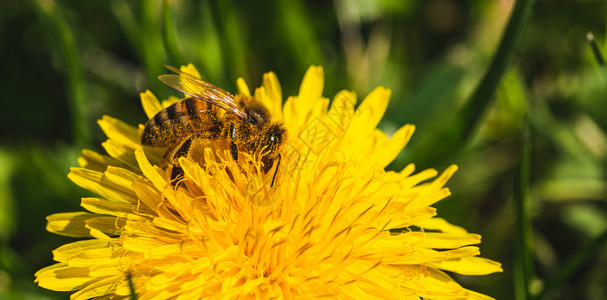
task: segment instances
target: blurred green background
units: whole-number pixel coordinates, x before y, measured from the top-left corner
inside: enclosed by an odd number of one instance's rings
[[[419,170],[432,167],[441,171],[452,162],[461,168],[448,184],[454,195],[436,205],[440,216],[483,236],[482,256],[502,262],[505,272],[487,276],[454,276],[463,286],[502,299],[607,299],[607,183],[607,71],[593,55],[585,34],[593,32],[601,52],[606,53],[605,35],[607,11],[606,1],[518,1],[523,9],[532,9],[529,20],[522,10],[511,38],[499,46],[515,1],[408,1],[386,0],[286,1],[77,1],[35,0],[0,2],[0,98],[2,102],[0,148],[0,299],[64,299],[68,294],[43,290],[33,283],[33,272],[52,263],[52,249],[72,240],[45,232],[45,217],[52,213],[82,210],[78,201],[88,193],[74,185],[66,177],[70,166],[75,166],[82,147],[104,152],[99,145],[105,139],[95,120],[106,114],[134,125],[147,121],[139,103],[139,93],[149,89],[162,99],[174,93],[155,78],[167,72],[162,66],[193,63],[208,81],[234,92],[236,77],[244,77],[250,87],[259,86],[263,72],[276,71],[285,95],[297,94],[302,76],[309,65],[323,65],[325,73],[325,96],[331,98],[342,88],[356,91],[360,100],[378,84],[392,89],[392,101],[380,127],[389,133],[408,122],[418,126],[411,142],[390,168],[397,169],[412,161]],[[493,79],[499,85],[480,84],[483,78]]]

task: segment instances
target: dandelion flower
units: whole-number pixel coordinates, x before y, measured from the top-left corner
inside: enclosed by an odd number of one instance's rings
[[[415,173],[412,163],[399,172],[384,169],[406,145],[414,130],[414,125],[405,125],[390,137],[376,128],[388,105],[390,90],[377,87],[357,106],[355,93],[344,91],[338,93],[331,102],[322,96],[324,80],[322,67],[311,67],[305,75],[298,95],[283,101],[280,85],[274,73],[265,73],[262,85],[252,94],[242,78],[237,81],[239,94],[254,97],[267,107],[275,121],[284,123],[288,138],[281,150],[282,159],[277,172],[275,184],[270,184],[274,172],[262,173],[258,156],[242,154],[236,163],[217,142],[199,143],[188,157],[179,160],[184,175],[179,186],[171,186],[171,167],[163,157],[166,150],[141,146],[142,124],[137,129],[111,117],[103,117],[98,123],[109,139],[103,145],[107,156],[86,149],[79,160],[80,168],[73,168],[68,176],[73,182],[99,196],[83,198],[81,204],[88,212],[59,213],[49,216],[47,230],[57,234],[85,239],[62,246],[52,252],[57,263],[36,272],[36,282],[44,288],[60,291],[73,291],[72,299],[104,297],[128,298],[131,283],[138,299],[271,298],[332,297],[348,299],[386,298],[403,299],[486,299],[490,297],[462,288],[445,271],[468,275],[482,275],[502,271],[499,263],[479,257],[480,236],[438,218],[432,205],[450,194],[445,184],[458,167],[452,165],[439,175],[434,169]],[[147,90],[140,98],[148,118],[180,99],[172,98],[161,102]],[[181,70],[198,76],[197,71],[190,65]]]

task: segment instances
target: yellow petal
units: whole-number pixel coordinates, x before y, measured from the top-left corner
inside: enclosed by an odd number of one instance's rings
[[[161,175],[161,173],[156,170],[150,163],[147,159],[142,149],[137,149],[135,152],[135,156],[143,173],[145,177],[149,179],[159,191],[164,191],[168,186],[167,182]]]
[[[425,220],[431,218],[436,215],[436,209],[432,207],[423,207],[419,208],[406,209],[402,213],[408,217],[408,222],[402,227],[405,227],[410,226],[419,222],[422,220]],[[397,226],[400,227],[402,226]]]
[[[349,125],[355,114],[356,96],[355,92],[345,91],[340,91],[335,97],[327,114],[328,118],[332,121],[336,128],[335,132],[341,135],[346,131]]]
[[[262,82],[262,85],[270,101],[267,103],[271,114],[279,120],[283,119],[282,118],[282,92],[280,84],[276,75],[274,72],[269,72],[264,74]]]
[[[122,233],[121,229],[124,225],[125,221],[122,219],[111,216],[105,216],[101,215],[96,218],[92,218],[86,221],[85,226],[89,229],[92,236],[101,240],[108,241],[112,240],[109,236],[117,236]]]
[[[89,239],[70,243],[62,246],[58,248],[53,251],[53,259],[59,262],[67,262],[68,259],[74,255],[86,250],[93,249],[108,248],[110,245],[110,243],[106,241],[102,241],[95,239]]]
[[[124,145],[117,142],[113,140],[108,140],[104,142],[103,141],[102,146],[108,154],[113,158],[120,162],[121,164],[126,165],[128,169],[133,170],[137,170],[137,164],[135,159],[133,155],[133,149],[129,147],[125,147]]]
[[[115,185],[123,191],[130,194],[132,193],[131,186],[132,182],[142,177],[135,173],[123,168],[113,166],[109,166],[104,173],[105,177],[110,181],[112,185]]]
[[[314,104],[310,101],[321,97],[323,89],[324,81],[324,73],[322,67],[318,66],[311,66],[306,72],[302,81],[300,88],[298,97],[303,100],[309,101],[309,103],[302,103],[302,105],[309,105]]]
[[[102,277],[97,277],[95,281],[85,287],[81,290],[71,295],[71,299],[75,300],[82,299],[91,299],[96,297],[100,297],[105,295],[112,294],[116,287],[118,282],[125,279],[125,275],[121,274],[112,276]]]
[[[68,260],[70,266],[77,267],[88,267],[100,265],[117,265],[125,253],[125,250],[114,250],[114,247],[96,248],[89,247],[78,252],[70,256]]]
[[[84,268],[78,267],[71,267],[64,263],[59,263],[44,268],[35,273],[36,281],[41,287],[57,291],[72,291],[80,289],[90,282],[97,279],[88,276],[89,268],[85,267]]]
[[[459,168],[455,165],[451,165],[438,177],[432,184],[438,187],[443,187],[446,183],[458,169]]]
[[[436,218],[429,219],[416,223],[415,225],[423,229],[433,230],[437,230],[445,233],[460,234],[465,234],[468,232],[464,228],[459,226],[453,225],[449,223],[445,220],[441,218],[435,217]]]
[[[313,108],[317,100],[321,97],[324,83],[324,77],[322,67],[311,66],[307,71],[300,87],[300,91],[298,97],[289,97],[285,103],[284,112],[284,117],[285,125],[293,130],[297,134],[302,126],[304,126],[309,120]]]
[[[429,263],[432,267],[465,275],[485,275],[498,272],[502,272],[501,264],[497,262],[485,258],[479,257],[463,257],[461,258],[435,262]]]
[[[415,170],[415,165],[411,163],[406,166],[402,170],[397,173],[403,177],[407,177],[411,175]]]
[[[94,151],[86,149],[82,149],[82,156],[78,158],[78,162],[81,167],[101,172],[104,172],[110,164],[111,165],[121,167],[127,167],[120,162],[106,155],[101,155]]]
[[[409,141],[415,129],[415,126],[409,124],[402,127],[390,138],[388,142],[381,146],[379,149],[375,149],[375,156],[373,160],[377,162],[382,168],[384,168],[395,159]]]
[[[195,68],[193,64],[190,63],[190,64],[183,66],[179,67],[182,72],[188,73],[199,79],[201,79],[201,76],[197,69]]]
[[[150,183],[146,183],[137,181],[132,184],[133,190],[136,194],[140,202],[138,204],[137,210],[141,210],[141,212],[148,211],[151,216],[157,215],[156,211],[159,205],[163,202],[162,197],[154,187]]]
[[[240,77],[239,77],[236,82],[237,84],[237,89],[239,94],[244,95],[249,97],[251,96],[250,91],[244,79]]]
[[[414,290],[418,296],[430,299],[474,299],[478,296],[485,296],[478,299],[492,299],[489,297],[472,292],[463,288],[456,282],[446,274],[440,271],[432,269],[427,270],[428,275],[419,277],[415,280],[407,281],[402,282],[404,287]]]
[[[391,91],[382,87],[378,87],[371,92],[363,101],[357,109],[354,117],[346,133],[347,138],[359,140],[365,140],[376,128],[384,114],[388,104],[391,92]]]
[[[100,278],[111,276],[125,277],[124,276],[124,272],[120,270],[115,266],[117,265],[100,265],[96,266],[90,267],[90,270],[89,275],[93,277]]]
[[[98,120],[98,123],[108,138],[120,144],[124,145],[133,149],[140,147],[140,141],[141,139],[139,133],[135,127],[130,126],[123,122],[117,119],[108,116],[104,116],[101,120]]]
[[[81,187],[86,189],[108,200],[119,203],[137,203],[136,195],[130,189],[126,189],[118,183],[112,178],[103,173],[81,168],[71,168],[68,178]]]
[[[83,212],[75,212],[71,213],[59,213],[51,215],[47,217],[47,225],[46,229],[50,232],[61,235],[72,237],[91,237],[89,230],[85,228],[85,221],[92,218],[97,217],[97,215],[95,214]]]
[[[128,250],[142,254],[145,259],[160,259],[177,254],[188,253],[186,249],[188,249],[187,245],[183,245],[178,243],[168,244],[155,238],[148,238],[138,237],[126,240],[123,244],[123,248]],[[190,245],[189,249],[193,249]]]
[[[466,234],[460,235],[441,233],[433,233],[425,233],[425,238],[420,242],[415,245],[418,246],[435,249],[446,249],[457,248],[468,245],[475,244],[479,244],[481,240],[480,235],[474,234]]]
[[[145,93],[140,93],[140,97],[143,109],[149,119],[153,118],[155,115],[163,109],[159,101],[153,93],[148,90],[147,89]]]

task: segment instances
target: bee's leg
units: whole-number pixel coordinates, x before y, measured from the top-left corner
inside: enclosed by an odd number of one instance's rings
[[[170,155],[169,162],[174,166],[171,172],[171,176],[170,180],[172,186],[176,188],[179,186],[179,182],[183,179],[184,173],[182,169],[179,164],[179,158],[188,156],[191,150],[192,144],[195,139],[199,138],[199,134],[194,134],[182,142],[182,144]]]
[[[278,160],[277,162],[275,171],[273,175],[270,187],[273,187],[276,177],[278,169],[280,165],[281,159],[281,154],[278,154]]]
[[[229,129],[228,138],[229,136],[230,144],[230,152],[233,159],[237,164],[238,162],[238,149],[236,143],[234,142],[237,138],[237,134],[236,129],[234,123],[231,123]]]
[[[188,138],[181,143],[172,154],[170,158],[170,162],[173,164],[178,164],[179,158],[183,157],[187,157],[189,154],[191,149],[192,143],[195,139],[199,138],[199,134],[193,134]]]
[[[238,162],[238,150],[237,146],[234,141],[231,141],[230,146],[230,152],[233,159],[237,164]]]
[[[177,165],[173,165],[173,167],[171,171],[171,176],[170,180],[171,184],[174,188],[178,188],[180,183],[184,176],[184,172],[182,168],[181,167]]]
[[[235,142],[237,135],[236,129],[234,123],[230,124],[228,136],[230,141],[230,153],[234,161],[238,166],[242,173],[244,173],[244,169],[238,163],[238,148]]]
[[[243,167],[238,164],[238,150],[237,146],[233,140],[230,143],[230,153],[234,161],[242,173],[244,174],[245,172],[243,168]]]

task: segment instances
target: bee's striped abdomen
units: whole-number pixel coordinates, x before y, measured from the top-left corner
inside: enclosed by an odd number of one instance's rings
[[[205,102],[193,98],[189,98],[176,103],[159,112],[146,123],[142,138],[142,144],[145,145],[161,147],[166,146],[171,146],[177,144],[194,133],[199,133],[201,137],[208,138],[214,138],[219,128],[220,124],[217,119],[216,113],[208,108]]]

